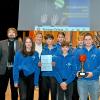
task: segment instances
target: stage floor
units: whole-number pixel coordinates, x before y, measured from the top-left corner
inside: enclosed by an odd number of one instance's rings
[[[10,86],[8,86],[6,94],[6,100],[11,100],[10,93],[10,88],[9,90]],[[38,90],[35,90],[34,95],[34,100],[38,100]],[[49,100],[51,100],[50,95],[49,93]],[[100,98],[98,99],[100,100]],[[18,100],[20,100],[19,98]]]

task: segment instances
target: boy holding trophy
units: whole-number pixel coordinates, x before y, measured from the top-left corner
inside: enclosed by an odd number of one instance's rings
[[[100,67],[100,50],[96,48],[94,44],[93,43],[93,37],[90,33],[86,33],[84,36],[84,47],[78,51],[76,57],[77,71],[77,75],[78,79],[77,84],[78,84],[77,88],[78,86],[78,91],[80,98],[80,100],[87,100],[88,94],[90,95],[91,100],[98,100],[99,96],[99,83]]]

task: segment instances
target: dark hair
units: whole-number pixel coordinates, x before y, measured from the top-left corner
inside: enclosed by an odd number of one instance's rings
[[[65,38],[65,33],[63,32],[58,32],[57,38],[59,35],[63,35]]]
[[[90,36],[93,40],[93,35],[90,33],[86,33],[84,36],[84,40],[86,36]]]
[[[33,44],[33,42],[31,38],[29,37],[25,37],[23,41],[23,42],[22,54],[25,56],[32,56],[34,54],[35,48]],[[27,39],[30,39],[32,43],[32,47],[30,52],[27,52],[26,49],[25,43]]]
[[[61,47],[67,46],[67,47],[71,46],[68,44],[70,43],[64,40],[61,44]]]
[[[54,36],[51,34],[47,34],[44,36],[45,40],[46,40],[50,38],[50,39],[54,39]]]

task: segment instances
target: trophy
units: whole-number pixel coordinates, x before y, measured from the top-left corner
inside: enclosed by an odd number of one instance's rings
[[[86,77],[87,75],[87,74],[84,69],[84,63],[86,60],[86,56],[87,55],[84,54],[80,55],[79,59],[81,63],[81,69],[79,73],[78,72],[78,77]]]

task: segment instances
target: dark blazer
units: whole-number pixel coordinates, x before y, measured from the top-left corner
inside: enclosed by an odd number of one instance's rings
[[[0,62],[1,60],[2,54],[2,50],[0,46]]]
[[[1,53],[0,67],[0,75],[4,75],[6,71],[7,64],[8,58],[8,39],[0,41],[0,45],[1,51],[2,55]],[[16,50],[14,51],[16,51],[21,48],[20,44],[16,39],[15,43],[16,45],[15,46]]]

